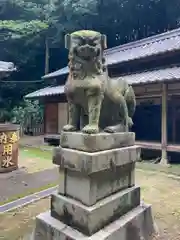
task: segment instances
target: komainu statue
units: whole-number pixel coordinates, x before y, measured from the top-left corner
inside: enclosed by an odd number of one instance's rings
[[[63,131],[76,131],[80,130],[85,133],[91,134],[103,131],[111,133],[118,132],[127,132],[132,125],[132,117],[135,111],[136,104],[134,92],[131,86],[121,78],[115,80],[108,77],[107,71],[105,65],[105,59],[103,55],[103,52],[106,47],[106,36],[99,33],[99,32],[87,30],[80,30],[82,31],[77,31],[71,34],[67,34],[65,38],[65,43],[66,47],[69,51],[69,66],[70,72],[65,87],[65,92],[67,97],[69,109],[68,116],[68,124],[63,127]]]

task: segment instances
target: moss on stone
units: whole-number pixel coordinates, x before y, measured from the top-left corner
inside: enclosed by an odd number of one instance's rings
[[[76,31],[71,34],[72,36],[76,36],[74,35],[79,36],[84,36],[88,37],[92,36],[101,35],[100,33],[92,30],[79,30],[81,31]]]
[[[80,130],[85,133],[90,134],[94,134],[99,133],[100,129],[101,129],[108,133],[121,132],[127,132],[133,123],[131,118],[134,114],[136,105],[134,91],[128,84],[126,81],[120,78],[114,81],[109,78],[107,82],[107,73],[103,73],[103,69],[105,64],[105,60],[103,60],[103,51],[106,46],[106,37],[100,33],[92,30],[80,30],[72,33],[70,37],[65,39],[68,40],[66,45],[71,45],[69,46],[71,57],[70,62],[72,78],[68,78],[66,89],[67,98],[70,99],[69,104],[69,119],[68,124],[63,127],[63,130],[67,132],[71,132]],[[86,123],[79,127],[79,121]],[[71,83],[75,80],[79,80],[76,83]],[[76,87],[71,88],[72,84]],[[92,40],[92,42],[86,41],[87,40]],[[85,42],[81,40],[85,38]],[[88,113],[86,117],[86,113]]]

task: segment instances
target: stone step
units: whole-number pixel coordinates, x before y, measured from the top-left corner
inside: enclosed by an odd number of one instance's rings
[[[87,175],[89,175],[93,173],[102,171],[107,169],[111,169],[113,170],[117,167],[122,166],[129,163],[135,162],[138,158],[140,149],[139,146],[134,145],[134,146],[119,148],[91,153],[59,147],[54,150],[53,163],[60,166],[61,169],[65,169],[64,168],[79,172],[81,172]]]
[[[135,133],[131,132],[124,132],[114,133],[112,134],[103,132],[98,134],[87,134],[80,132],[62,132],[61,135],[61,139],[60,143],[61,147],[65,148],[69,148],[83,151],[88,152],[93,152],[106,150],[123,147],[126,146],[131,146],[135,144]]]
[[[115,168],[114,170],[110,169],[89,175],[84,174],[80,172],[74,171],[68,169],[60,170],[60,179],[59,183],[58,192],[63,195],[69,196],[79,201],[88,206],[90,206],[94,204],[98,201],[110,195],[126,188],[134,186],[135,182],[135,163],[131,163]]]
[[[58,194],[52,194],[51,201],[51,215],[59,220],[72,227],[89,236],[93,234],[111,222],[115,220],[125,214],[129,211],[136,207],[140,204],[140,187],[133,187],[125,190],[112,195],[98,202],[94,206],[88,207],[77,201],[71,198],[66,197]]]
[[[34,233],[34,235],[31,240],[45,240],[56,239],[87,240],[146,240],[152,240],[152,235],[154,234],[155,230],[152,217],[151,206],[147,205],[141,205],[126,214],[91,236],[87,236],[67,225],[56,219],[52,217],[49,211],[41,214],[37,217],[36,222],[36,227]]]

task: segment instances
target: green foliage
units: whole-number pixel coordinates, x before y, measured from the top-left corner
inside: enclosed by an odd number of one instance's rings
[[[11,122],[18,124],[24,125],[25,126],[30,125],[35,125],[39,123],[42,123],[43,117],[43,110],[42,106],[40,106],[38,101],[33,101],[25,100],[23,104],[21,106],[17,106],[12,110],[11,117]]]
[[[44,30],[48,28],[48,24],[44,22],[37,20],[33,20],[28,22],[24,22],[19,20],[13,21],[15,20],[3,20],[5,21],[0,21],[0,30],[4,30],[8,31],[10,37],[15,38],[28,37],[32,37],[34,33],[35,34],[39,34],[42,30]]]
[[[0,2],[0,52],[1,60],[14,61],[19,71],[9,77],[17,84],[4,84],[0,85],[0,109],[1,107],[0,119],[1,121],[1,115],[10,118],[10,109],[22,101],[22,96],[27,93],[44,86],[36,84],[18,84],[18,80],[29,81],[40,80],[41,76],[44,75],[45,65],[45,51],[46,53],[45,38],[50,48],[50,68],[53,70],[67,64],[67,53],[64,47],[64,34],[83,29],[90,29],[101,32],[107,35],[108,47],[112,47],[120,44],[139,39],[170,30],[179,26],[180,20],[180,0],[112,0],[110,1],[100,0],[10,0],[4,0]]]

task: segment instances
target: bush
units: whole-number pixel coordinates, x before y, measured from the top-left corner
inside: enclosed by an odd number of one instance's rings
[[[43,108],[39,103],[39,101],[33,101],[25,100],[22,104],[21,106],[17,106],[12,110],[12,114],[11,121],[13,123],[23,125],[21,126],[31,127],[31,126],[39,124],[43,122]]]

